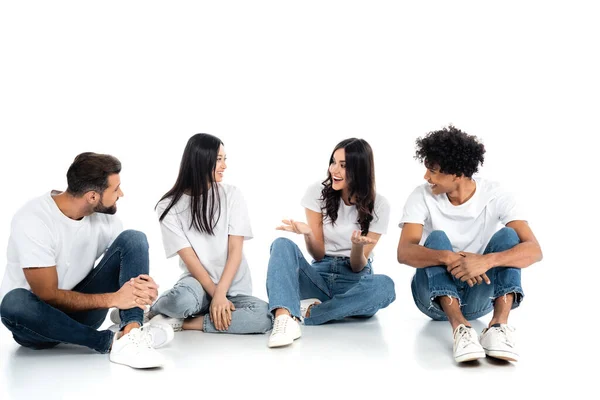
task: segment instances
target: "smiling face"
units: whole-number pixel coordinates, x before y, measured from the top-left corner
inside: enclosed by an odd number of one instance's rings
[[[340,148],[334,152],[333,156],[330,162],[329,171],[331,175],[332,183],[332,188],[337,191],[342,190],[347,187],[346,173],[346,169],[345,152],[344,148]]]
[[[448,174],[440,172],[440,168],[438,164],[428,165],[426,163],[426,172],[423,178],[429,183],[432,193],[435,195],[443,194],[452,192],[456,190],[458,186],[457,178],[456,175]]]
[[[214,171],[214,181],[217,182],[221,182],[223,179],[224,172],[227,167],[226,162],[227,159],[226,156],[225,150],[223,145],[220,145],[216,161],[216,163]]]

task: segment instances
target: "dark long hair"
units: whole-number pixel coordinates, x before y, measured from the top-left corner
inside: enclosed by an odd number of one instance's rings
[[[350,138],[342,141],[335,147],[330,158],[330,166],[333,161],[333,156],[336,150],[343,148],[345,150],[346,172],[346,182],[349,194],[348,202],[355,205],[358,211],[358,222],[360,226],[362,235],[366,235],[369,231],[369,227],[370,223],[373,219],[375,198],[376,197],[373,153],[369,144],[364,139]],[[334,190],[332,186],[332,176],[328,169],[328,175],[326,180],[322,182],[324,187],[321,193],[321,200],[324,200],[325,204],[322,208],[324,219],[328,218],[334,226],[338,215],[342,192]]]
[[[170,198],[170,202],[159,218],[161,222],[171,209],[179,200],[184,193],[189,194],[191,198],[190,202],[191,220],[190,228],[194,227],[199,231],[214,235],[214,229],[221,215],[219,192],[214,177],[219,147],[223,144],[221,140],[214,136],[204,133],[200,133],[192,136],[188,141],[182,156],[178,177],[174,185],[159,201]],[[211,201],[209,206],[209,196]]]

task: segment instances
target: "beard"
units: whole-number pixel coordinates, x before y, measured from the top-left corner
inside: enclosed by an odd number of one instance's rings
[[[99,204],[95,206],[93,210],[95,213],[99,213],[112,215],[116,213],[117,212],[117,208],[116,203],[109,207],[103,205],[102,198],[101,196]]]

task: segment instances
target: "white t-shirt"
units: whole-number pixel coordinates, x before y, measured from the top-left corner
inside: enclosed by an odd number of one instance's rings
[[[22,269],[33,267],[49,267],[56,266],[58,278],[58,289],[71,290],[91,272],[96,262],[105,252],[123,229],[121,221],[114,215],[95,213],[80,220],[73,220],[62,213],[51,196],[52,192],[49,192],[28,202],[13,217],[7,252],[8,263],[0,289],[0,300],[11,290],[17,288],[30,289]]]
[[[333,226],[329,218],[324,219],[323,230],[325,250],[325,254],[329,256],[339,256],[350,257],[352,244],[351,239],[352,231],[361,229],[358,220],[358,212],[355,205],[347,205],[341,199],[337,219]],[[369,226],[369,232],[385,234],[387,231],[390,213],[390,206],[388,201],[381,194],[376,194],[374,209],[374,217]],[[326,204],[321,198],[321,193],[323,186],[321,181],[309,186],[301,202],[302,206],[318,213],[323,213],[322,207]],[[370,258],[375,257],[372,251]]]
[[[190,205],[191,197],[184,194],[160,223],[164,247],[167,259],[175,256],[180,249],[191,247],[193,249],[212,280],[216,285],[220,281],[228,256],[228,243],[229,235],[242,236],[247,240],[253,237],[249,218],[245,201],[240,190],[231,185],[218,183],[220,199],[221,215],[214,229],[214,235],[200,232],[191,225],[192,220]],[[232,297],[239,294],[252,295],[252,286],[251,275],[244,253],[240,265],[227,294]],[[170,198],[160,201],[157,207],[157,213],[159,218],[170,202]],[[184,271],[183,276],[190,275],[186,265],[180,257],[179,264]],[[210,207],[210,197],[207,205]]]
[[[406,202],[402,218],[399,225],[401,229],[405,223],[414,223],[423,225],[422,245],[431,232],[437,230],[444,231],[453,245],[453,250],[482,254],[493,235],[500,229],[511,221],[520,220],[526,220],[518,208],[514,197],[509,193],[503,190],[497,183],[478,178],[474,178],[476,185],[476,190],[473,196],[465,203],[457,206],[451,204],[446,194],[433,195],[430,186],[426,183],[416,188]]]

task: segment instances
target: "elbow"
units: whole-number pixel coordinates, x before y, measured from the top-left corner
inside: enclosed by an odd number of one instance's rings
[[[543,257],[543,254],[540,246],[538,244],[537,253],[536,262],[538,262],[542,261]]]
[[[398,263],[403,264],[407,264],[407,259],[406,261],[405,253],[402,248],[398,248],[397,253],[397,259]]]
[[[44,289],[46,290],[32,290],[33,293],[39,298],[43,301],[49,304],[53,304],[55,301],[57,297],[58,293],[58,289],[52,290]]]

